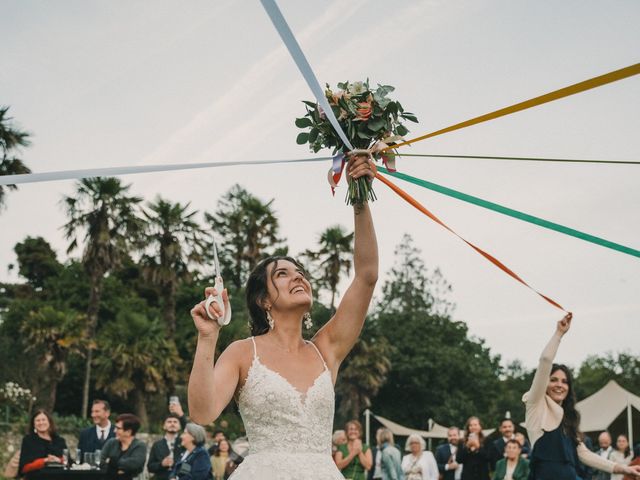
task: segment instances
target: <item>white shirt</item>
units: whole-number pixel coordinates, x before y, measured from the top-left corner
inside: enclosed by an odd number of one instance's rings
[[[612,446],[609,446],[607,449],[603,450],[604,449],[599,449],[598,454],[603,458],[608,459],[610,455],[612,450]]]
[[[109,433],[111,428],[111,424],[108,420],[107,426],[105,427],[101,427],[97,425],[96,426],[96,434],[98,439],[101,440],[102,433],[104,430],[104,435],[103,439],[106,441],[109,435]]]

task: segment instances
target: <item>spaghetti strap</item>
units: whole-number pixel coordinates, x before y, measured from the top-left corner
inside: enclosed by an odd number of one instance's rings
[[[313,347],[317,353],[322,362],[324,366],[325,370],[329,370],[328,369],[327,365],[322,355],[316,345],[311,341],[306,341],[306,343],[307,343],[313,346]]]
[[[252,341],[253,345],[254,355],[254,359],[258,358],[257,351],[256,343],[255,341],[255,337],[253,336],[251,337],[250,337]]]

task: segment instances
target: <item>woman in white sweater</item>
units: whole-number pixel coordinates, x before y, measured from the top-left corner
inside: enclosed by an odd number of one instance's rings
[[[530,390],[522,396],[526,407],[525,422],[532,448],[530,459],[531,480],[580,480],[580,462],[593,468],[607,472],[629,474],[640,478],[640,466],[632,467],[612,462],[589,451],[582,441],[582,434],[579,429],[580,418],[575,406],[576,401],[571,373],[565,365],[552,364],[563,335],[567,333],[571,324],[572,314],[570,313],[557,323],[557,330],[543,351]]]
[[[401,466],[406,480],[438,480],[439,474],[436,460],[432,452],[426,450],[426,444],[423,438],[417,434],[413,434],[408,437],[405,448],[409,453],[403,457]]]

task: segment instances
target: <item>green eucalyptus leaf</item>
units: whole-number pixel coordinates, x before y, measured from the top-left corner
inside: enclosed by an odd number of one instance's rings
[[[299,133],[296,139],[297,144],[303,145],[309,141],[309,133],[305,132]]]
[[[297,118],[295,121],[295,125],[300,128],[304,128],[311,127],[313,124],[311,120],[310,119],[306,117],[301,117],[303,118]]]

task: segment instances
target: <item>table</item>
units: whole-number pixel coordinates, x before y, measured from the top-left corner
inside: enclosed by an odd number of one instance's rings
[[[59,468],[46,468],[32,472],[26,476],[27,480],[106,480],[107,478],[105,473],[98,470],[70,470]]]

